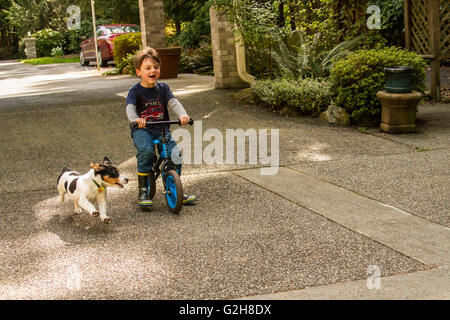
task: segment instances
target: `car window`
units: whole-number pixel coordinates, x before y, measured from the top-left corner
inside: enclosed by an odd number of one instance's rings
[[[141,29],[137,26],[110,26],[112,27],[107,27],[108,31],[114,34],[132,33],[141,31],[139,30]]]

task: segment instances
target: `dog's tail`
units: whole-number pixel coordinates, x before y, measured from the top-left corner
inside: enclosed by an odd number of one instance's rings
[[[62,170],[61,174],[58,176],[57,180],[57,184],[59,184],[59,181],[61,177],[65,172],[70,171],[74,171],[71,169],[66,167],[65,166]]]

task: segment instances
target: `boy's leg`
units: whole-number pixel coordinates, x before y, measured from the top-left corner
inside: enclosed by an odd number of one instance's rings
[[[138,204],[142,206],[152,206],[152,199],[148,198],[147,187],[149,183],[148,179],[152,179],[151,175],[153,174],[153,165],[155,157],[154,152],[153,136],[147,131],[142,129],[136,129],[133,134],[133,141],[137,152],[136,156],[137,160],[138,178],[138,187],[139,189]]]
[[[143,173],[149,173],[153,171],[153,165],[155,156],[154,151],[153,136],[147,131],[143,129],[136,129],[133,134],[133,139],[134,145],[137,151],[136,157],[137,159],[137,166],[138,172]]]
[[[167,131],[166,136],[170,140],[168,144],[168,156],[171,157],[176,167],[176,170],[179,175],[181,175],[182,163],[182,159],[181,154],[178,147],[176,143],[169,132],[168,133]],[[172,156],[173,153],[173,158]]]
[[[172,152],[173,154],[172,160],[175,164],[176,166],[176,170],[181,177],[182,159],[181,154],[178,147],[176,143],[170,134],[169,132],[166,137],[171,140],[168,144],[168,150],[169,156],[172,156]],[[186,205],[191,204],[197,201],[197,197],[194,195],[183,195],[183,204]]]

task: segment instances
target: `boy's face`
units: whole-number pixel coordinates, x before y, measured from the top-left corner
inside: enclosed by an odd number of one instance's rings
[[[160,66],[153,59],[146,57],[148,58],[145,58],[141,65],[139,69],[136,69],[136,73],[141,79],[141,85],[145,87],[154,87],[158,78],[159,78],[160,74]]]

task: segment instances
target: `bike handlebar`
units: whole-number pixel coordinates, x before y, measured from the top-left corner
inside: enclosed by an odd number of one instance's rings
[[[179,120],[171,120],[167,121],[146,121],[146,125],[165,125],[176,124],[181,125],[181,121]],[[191,125],[195,122],[194,121],[191,117],[188,123],[190,125]],[[134,122],[132,125],[133,128],[135,128],[138,126],[137,123]]]

